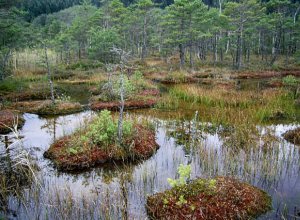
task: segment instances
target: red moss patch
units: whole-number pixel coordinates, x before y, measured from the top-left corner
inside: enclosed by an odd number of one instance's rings
[[[123,141],[125,146],[130,146],[130,150],[126,151],[122,147],[118,146],[112,146],[105,150],[100,147],[102,146],[81,146],[79,152],[71,153],[69,149],[72,148],[72,137],[70,136],[64,137],[53,144],[50,147],[44,154],[44,157],[52,160],[57,168],[62,171],[77,171],[87,169],[95,166],[101,164],[105,164],[110,163],[114,161],[119,161],[130,160],[132,161],[149,158],[159,147],[155,140],[155,132],[146,128],[142,126],[135,126],[135,134],[131,139]]]
[[[294,144],[299,145],[300,145],[300,127],[298,128],[297,128],[293,130],[288,131],[285,133],[283,135],[286,140]]]
[[[209,219],[213,220],[244,219],[248,219],[259,216],[271,209],[271,199],[266,193],[261,190],[246,183],[242,183],[234,179],[226,177],[219,177],[215,179],[215,185],[211,186],[210,180],[201,179],[197,179],[186,185],[174,187],[173,189],[148,197],[147,202],[147,209],[148,213],[152,219],[190,219],[205,220]],[[183,199],[180,203],[180,196],[183,196]]]
[[[17,123],[19,129],[20,128],[24,125],[24,120],[21,115],[20,115],[16,112],[8,110],[2,110],[4,111],[0,111],[0,134],[5,134],[11,132],[11,128]]]
[[[134,109],[149,108],[153,107],[157,102],[157,100],[153,99],[149,99],[147,100],[131,100],[125,101],[124,106],[125,109]],[[93,102],[91,105],[91,109],[94,110],[101,110],[105,109],[110,110],[119,110],[120,102],[114,101],[112,102]]]

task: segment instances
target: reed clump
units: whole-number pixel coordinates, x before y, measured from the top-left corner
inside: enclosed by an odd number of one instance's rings
[[[240,115],[243,115],[244,119],[248,119],[245,121],[260,122],[258,123],[277,120],[287,120],[295,118],[295,105],[293,96],[283,89],[266,89],[259,92],[255,91],[240,91],[224,89],[210,89],[202,88],[196,85],[178,85],[170,90],[170,96],[176,99],[186,101],[187,105],[192,104],[200,108],[202,107],[206,108],[209,112],[215,112],[215,117],[224,122],[233,120]],[[223,117],[225,112],[227,117]]]

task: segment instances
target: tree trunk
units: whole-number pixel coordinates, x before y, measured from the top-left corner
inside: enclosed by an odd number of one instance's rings
[[[237,39],[237,43],[236,58],[236,68],[239,70],[241,68],[242,64],[242,50],[243,52],[242,44],[242,40],[243,28],[243,24],[240,28]]]
[[[275,62],[277,58],[279,50],[280,42],[280,29],[279,32],[278,30],[276,34],[275,34],[273,42],[274,42],[272,52],[272,58],[270,64],[271,67]]]
[[[223,48],[220,48],[220,59],[223,64],[224,59],[223,54]]]
[[[81,60],[81,44],[79,41],[78,46],[78,60]]]
[[[217,34],[215,34],[213,43],[214,53],[214,61],[213,59],[214,67],[217,61],[218,61],[218,57],[217,44],[217,38],[218,38]]]
[[[189,54],[190,56],[189,57],[190,61],[189,59],[190,65],[191,70],[193,70],[193,65],[194,67],[193,62],[193,51],[192,42],[190,42],[189,49]]]
[[[7,71],[6,73],[7,69],[7,65],[9,58],[11,56],[11,52],[10,48],[7,52],[7,53],[4,54],[2,60],[0,72],[0,81],[4,79],[6,77]]]
[[[120,146],[122,144],[123,128],[123,120],[124,104],[124,80],[123,73],[121,73],[120,88],[120,104],[119,108],[120,110],[119,114],[118,127],[118,138]]]
[[[51,74],[49,62],[48,57],[47,47],[48,46],[44,45],[45,59],[45,61],[47,69],[49,85],[50,85],[51,99],[53,105],[55,104],[54,91],[53,83],[51,78]]]
[[[147,17],[145,14],[144,18],[143,29],[143,39],[142,52],[141,57],[143,61],[146,56],[147,52],[147,44],[146,46],[147,42],[146,44],[147,38],[147,34],[146,30],[147,26]]]
[[[180,62],[180,67],[181,69],[184,68],[185,62],[185,58],[184,47],[182,43],[180,44],[179,45]]]
[[[295,13],[293,17],[293,21],[295,25],[296,23],[297,16],[300,10],[300,6],[297,7],[299,8],[297,8]]]

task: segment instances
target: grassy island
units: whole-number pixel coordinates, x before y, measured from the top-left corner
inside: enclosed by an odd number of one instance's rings
[[[300,145],[300,127],[297,128],[289,131],[288,131],[285,133],[283,135],[286,140],[294,144],[299,145]]]
[[[89,124],[89,125],[82,129],[78,130],[75,134],[61,138],[50,146],[49,150],[45,152],[44,156],[52,160],[57,168],[63,171],[73,171],[87,169],[100,164],[109,163],[115,161],[134,161],[150,157],[156,150],[158,146],[155,140],[155,132],[147,122],[141,123],[129,119],[123,121],[122,132],[123,134],[122,141],[119,140],[118,135],[118,121],[114,119],[109,111],[105,110]]]
[[[33,114],[44,115],[61,115],[70,114],[82,111],[84,107],[80,104],[81,103],[68,101],[58,100],[53,104],[51,100],[39,100],[35,101],[25,101],[13,103],[11,106],[12,108],[17,109],[22,112],[33,113]]]
[[[129,75],[123,80],[125,93],[124,94],[125,99],[124,106],[125,109],[131,109],[148,108],[152,107],[157,103],[160,92],[154,84],[150,81],[146,80],[141,72],[137,71],[132,75],[130,77]],[[94,95],[91,99],[91,110],[101,110],[105,109],[112,110],[118,110],[120,105],[119,94],[121,89],[120,86],[120,76],[111,74],[105,82],[98,88],[93,90],[92,92]]]

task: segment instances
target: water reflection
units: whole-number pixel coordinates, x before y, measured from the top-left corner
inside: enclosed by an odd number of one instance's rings
[[[36,157],[41,168],[41,187],[33,186],[27,189],[21,197],[11,196],[8,202],[8,208],[15,211],[18,219],[66,219],[146,219],[145,203],[147,195],[162,191],[169,188],[167,177],[176,178],[177,167],[182,163],[190,163],[192,167],[192,178],[201,177],[212,177],[220,175],[233,176],[263,189],[270,193],[273,199],[273,211],[260,218],[265,219],[280,219],[282,214],[286,212],[288,216],[296,215],[300,207],[300,176],[300,148],[292,145],[283,140],[281,136],[285,131],[296,127],[296,125],[283,125],[257,126],[257,133],[256,142],[244,148],[229,147],[225,143],[233,128],[216,127],[208,123],[199,123],[194,116],[195,112],[189,116],[189,120],[169,119],[151,116],[151,120],[156,124],[157,143],[161,146],[154,156],[148,160],[137,164],[116,164],[112,167],[99,167],[87,172],[76,174],[70,174],[58,173],[52,166],[51,162],[43,158],[42,154],[54,140],[72,132],[79,127],[94,113],[88,111],[72,115],[46,119],[30,114],[25,115],[26,122],[21,132],[25,137],[24,145]],[[143,117],[149,114],[149,110],[130,113]]]

